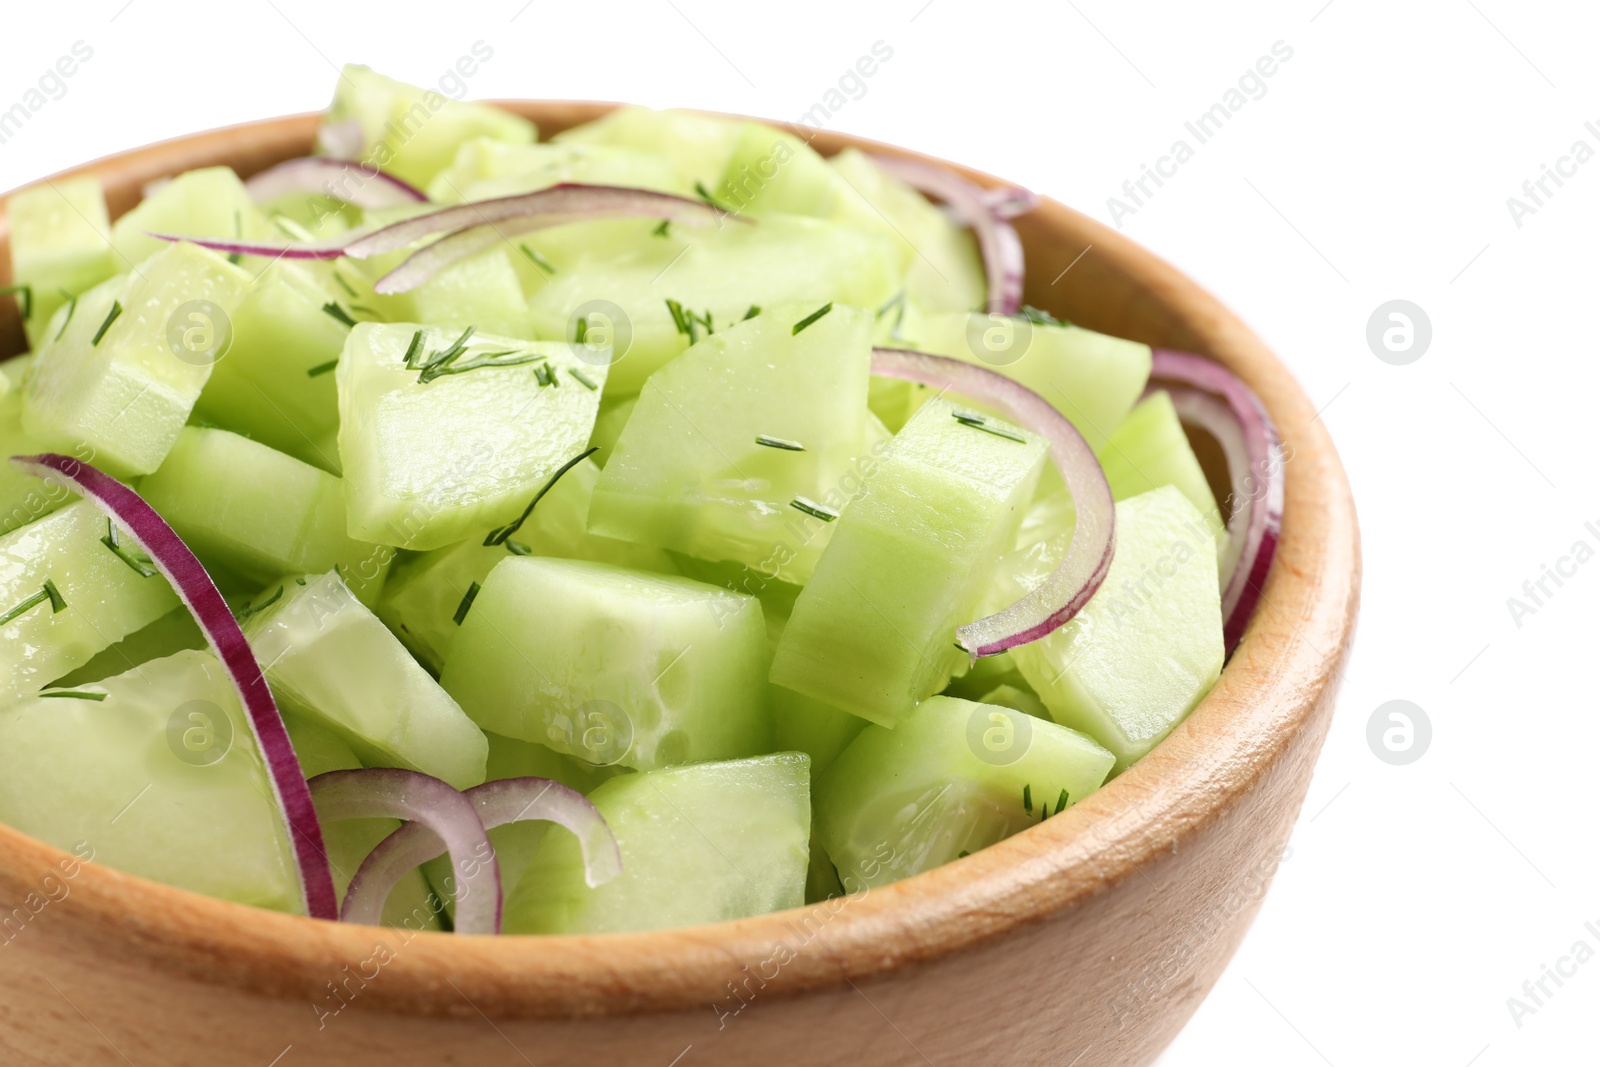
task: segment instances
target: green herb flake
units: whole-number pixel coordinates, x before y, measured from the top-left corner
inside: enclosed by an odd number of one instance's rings
[[[113,304],[106,318],[100,326],[91,341],[91,347],[97,346],[115,321],[122,313],[122,306],[118,300],[114,300]]]
[[[419,328],[413,335],[404,358],[405,369],[416,369],[416,360],[421,356],[425,342],[424,331]]]
[[[1017,317],[1023,318],[1030,323],[1055,326],[1067,326],[1071,324],[1066,321],[1058,319],[1049,312],[1034,307],[1030,305],[1023,305]]]
[[[533,552],[532,547],[523,542],[512,539],[509,539],[504,542],[505,547],[512,555],[519,556],[530,556]]]
[[[481,588],[480,583],[473,581],[455,611],[453,618],[454,623],[460,627],[466,617]]]
[[[591,391],[599,390],[599,385],[587,376],[580,368],[570,367],[567,371],[574,379]]]
[[[958,859],[968,857],[972,853],[967,850],[962,850],[958,855]]]
[[[526,258],[547,275],[554,275],[558,270],[540,253],[532,249],[524,242],[517,245]]]
[[[157,572],[150,565],[150,557],[141,553],[137,554],[128,552],[121,547],[119,533],[113,521],[108,517],[107,522],[108,533],[99,540],[123,562],[143,578],[153,577]]]
[[[1003,425],[994,423],[985,416],[978,414],[957,410],[953,410],[952,416],[964,425],[1010,440],[1021,443],[1027,443],[1027,438]]]
[[[662,219],[659,225],[652,230],[652,235],[658,237],[667,238],[670,234],[670,219]]]
[[[51,606],[52,614],[56,614],[66,609],[68,605],[51,579],[46,578],[42,588]]]
[[[67,300],[67,311],[62,324],[53,340],[59,340],[72,320],[78,300],[78,296],[63,289],[58,290]]]
[[[759,305],[753,304],[748,308],[741,321],[747,321],[760,315],[762,309]]]
[[[802,443],[787,439],[764,435],[755,436],[755,443],[762,446],[803,453],[806,449]]]
[[[542,364],[535,368],[535,377],[541,388],[553,386],[555,380],[554,375],[547,364]]]
[[[1069,802],[1069,795],[1067,790],[1063,788],[1060,793],[1056,803],[1054,812],[1051,814],[1058,814],[1068,806]]]
[[[838,513],[804,497],[798,496],[790,501],[790,506],[808,515],[826,522],[833,522],[839,517]]]
[[[517,532],[530,516],[538,503],[568,471],[599,450],[597,446],[593,446],[563,464],[536,494],[521,515],[512,523],[492,531],[487,536],[482,545],[487,547],[505,544],[511,536]]]
[[[574,329],[574,344],[585,344],[588,331],[588,322],[587,315],[577,318]]]
[[[108,694],[104,692],[98,692],[83,690],[51,690],[39,692],[38,696],[42,698],[65,698],[95,701],[103,701],[107,698]]]
[[[22,319],[28,319],[32,318],[33,298],[33,292],[31,284],[0,286],[0,294],[11,294],[16,297]]]
[[[725,214],[733,214],[732,210],[719,202],[710,192],[702,182],[697,180],[694,185],[694,190],[698,198],[712,208]]]
[[[334,370],[338,367],[339,359],[334,359],[307,369],[306,373],[308,377],[318,377]]]
[[[279,601],[283,597],[285,587],[280,585],[271,597],[257,605],[247,605],[236,614],[236,620],[242,622],[260,613]]]
[[[323,305],[322,310],[335,319],[345,325],[353,328],[358,322],[335,301],[331,301]]]
[[[358,294],[349,284],[337,270],[331,272],[334,281],[354,300],[358,298]]]
[[[236,240],[242,240],[242,217],[240,211],[235,210],[233,214],[234,226],[234,236]],[[235,252],[228,255],[227,258],[230,263],[236,265],[242,261],[242,253]]]
[[[59,602],[62,607],[66,607],[52,581],[47,578],[40,590],[22,601],[0,616],[0,626],[4,626],[38,606],[48,602],[52,604],[52,613],[61,609],[54,606]]]
[[[829,302],[795,324],[792,329],[792,335],[796,335],[829,313],[833,307],[833,303]]]
[[[1031,791],[1031,784],[1025,784],[1023,788],[1022,797],[1023,806],[1025,813],[1031,814],[1033,810],[1033,805]]]

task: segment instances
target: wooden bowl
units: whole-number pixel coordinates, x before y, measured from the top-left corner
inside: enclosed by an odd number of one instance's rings
[[[598,936],[470,938],[320,922],[223,902],[119,873],[0,826],[0,1043],[9,1064],[279,1064],[667,1065],[749,1064],[1148,1064],[1174,1036],[1215,982],[1253,918],[1305,796],[1356,615],[1360,571],[1357,523],[1348,484],[1330,438],[1291,374],[1240,321],[1166,263],[1100,224],[1048,199],[1016,223],[1028,254],[1027,302],[1097,330],[1206,354],[1234,369],[1266,402],[1290,449],[1283,535],[1259,611],[1215,689],[1170,737],[1126,773],[1064,814],[965,859],[863,895],[742,921],[660,932]],[[317,116],[306,114],[213,131],[107,158],[79,169],[101,178],[114,217],[134,206],[145,182],[203,165],[229,164],[243,176],[310,150]],[[612,104],[510,102],[548,134],[603,114]],[[23,348],[14,307],[2,301],[0,344]],[[823,131],[813,142],[825,154],[862,141]]]

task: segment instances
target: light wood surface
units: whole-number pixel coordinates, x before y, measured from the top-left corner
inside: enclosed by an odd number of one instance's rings
[[[1239,373],[1265,401],[1290,447],[1283,539],[1257,616],[1214,691],[1157,750],[1093,796],[1037,827],[945,867],[855,898],[744,921],[658,933],[554,938],[417,935],[295,918],[192,895],[90,863],[64,879],[63,852],[0,826],[0,916],[22,914],[0,933],[0,1061],[10,1064],[271,1064],[676,1065],[869,1063],[873,1065],[1147,1065],[1174,1036],[1216,981],[1256,912],[1307,790],[1356,614],[1360,565],[1356,514],[1336,451],[1294,378],[1240,321],[1164,262],[1093,220],[1049,200],[1016,223],[1028,252],[1027,301],[1085,326],[1216,357]],[[309,150],[316,116],[295,116],[196,135],[88,164],[105,184],[113,216],[134,205],[144,182],[198,165],[231,164],[243,175]],[[602,114],[611,104],[509,102],[548,133]],[[15,308],[0,299],[0,347],[22,348]],[[813,143],[825,153],[860,141],[824,132]]]

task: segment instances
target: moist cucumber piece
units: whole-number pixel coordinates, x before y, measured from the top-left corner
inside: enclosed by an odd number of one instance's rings
[[[1069,804],[1078,802],[1103,784],[1115,757],[1085,734],[1013,710],[1008,714],[992,705],[939,696],[924,701],[893,730],[870,724],[843,753],[817,785],[816,813],[819,836],[832,859],[845,889],[855,892],[923,872],[995,843],[1057,812],[1064,790]]]
[[[589,441],[590,446],[598,448],[593,458],[597,466],[603,468],[621,435],[638,402],[637,396],[618,397],[613,396],[602,398],[595,425]]]
[[[232,343],[215,366],[194,408],[198,417],[321,467],[327,458],[318,455],[318,440],[338,426],[337,394],[331,365],[339,358],[350,328],[326,310],[328,303],[348,302],[347,295],[319,279],[313,271],[288,260],[272,264],[255,280],[232,315]]]
[[[362,159],[420,188],[426,188],[434,176],[450,164],[461,143],[481,136],[520,145],[534,142],[538,131],[531,122],[492,106],[449,99],[440,90],[424,89],[392,79],[361,65],[347,64],[342,70],[325,120],[329,125],[354,120],[364,133]]]
[[[623,106],[615,109],[600,118],[557,134],[550,140],[559,145],[608,145],[633,149],[665,159],[672,164],[691,187],[698,182],[708,189],[715,188],[724,173],[735,142],[741,132],[740,121],[683,110],[655,110],[640,106]]]
[[[826,161],[855,195],[842,198],[834,217],[865,229],[876,230],[893,239],[901,252],[905,273],[904,289],[907,302],[916,313],[909,315],[903,327],[914,330],[921,312],[965,312],[984,305],[988,290],[976,240],[969,229],[955,225],[942,209],[877,165],[865,152],[848,147]]]
[[[993,369],[1036,392],[1073,423],[1094,450],[1102,450],[1109,435],[1124,421],[1145,388],[1151,364],[1150,346],[1068,325],[1035,324],[1024,319],[979,313],[928,316],[920,330],[917,348]]]
[[[462,789],[483,782],[487,744],[482,733],[382,624],[352,593],[336,573],[286,581],[249,615],[244,630],[276,696],[295,713],[337,732],[370,765],[403,767],[428,773]]]
[[[108,519],[91,502],[78,501],[0,537],[0,617],[32,601],[32,605],[0,626],[0,672],[10,694],[27,693],[89,662],[99,651],[175,609],[180,602],[165,578],[141,562],[131,538],[119,528],[122,557],[101,541],[108,536]],[[152,573],[144,577],[128,559]],[[47,580],[57,595],[48,597]]]
[[[462,142],[451,165],[434,177],[428,188],[430,199],[443,204],[482,200],[534,191],[561,183],[588,183],[647,189],[682,195],[693,195],[692,179],[687,181],[672,162],[656,154],[619,146],[581,143],[541,144],[512,144],[483,137]]]
[[[613,778],[589,796],[616,836],[622,853],[622,874],[595,889],[585,885],[581,852],[573,835],[558,830],[547,833],[505,909],[506,932],[587,934],[685,926],[755,916],[803,904],[811,817],[807,757],[798,753],[783,753],[751,759],[705,763]]]
[[[861,493],[846,508],[810,582],[799,597],[772,664],[771,681],[891,728],[922,699],[940,691],[967,656],[956,646],[955,627],[972,620],[1002,552],[1009,547],[1042,468],[1046,448],[1041,438],[991,419],[988,426],[1022,440],[976,428],[953,416],[966,413],[943,399],[931,401],[902,429]]]
[[[454,617],[474,583],[481,585],[496,565],[509,556],[519,554],[593,560],[641,570],[674,573],[673,563],[661,550],[589,534],[585,528],[585,518],[599,469],[586,459],[564,474],[543,498],[518,531],[503,544],[485,545],[482,538],[471,538],[456,545],[428,552],[411,559],[391,572],[377,613],[424,666],[436,673],[442,668],[449,645],[459,626]]]
[[[498,564],[483,583],[450,647],[440,682],[485,730],[540,743],[591,762],[647,769],[673,764],[753,755],[770,749],[771,725],[762,675],[768,652],[759,600],[684,578],[642,573],[595,562],[512,556]]]
[[[352,539],[346,532],[345,488],[339,478],[252,440],[224,430],[186,426],[161,467],[142,482],[140,492],[205,562],[213,562],[261,584],[284,576],[339,568],[365,601],[374,602],[382,588],[394,552],[386,547]]]
[[[56,308],[116,274],[109,236],[111,229],[105,199],[98,179],[90,176],[54,180],[13,193],[7,198],[6,213],[9,222],[12,284],[31,287],[31,314],[24,321],[31,348],[37,349]]]
[[[810,145],[793,135],[759,122],[743,122],[720,182],[715,187],[717,201],[734,212],[762,217],[780,213],[827,218],[841,212],[841,203],[852,191],[842,178]]]
[[[1173,485],[1191,502],[1206,520],[1216,538],[1221,538],[1224,528],[1221,514],[1204,473],[1193,451],[1168,393],[1158,390],[1140,402],[1112,434],[1098,455],[1115,500],[1122,500],[1148,492],[1163,485]]]
[[[472,326],[481,333],[526,339],[533,338],[527,304],[519,276],[506,249],[498,247],[448,266],[425,283],[403,294],[376,296],[370,301],[388,321],[420,323],[459,330]],[[404,259],[405,253],[367,265],[369,274],[375,278]]]
[[[77,309],[58,339],[48,340],[38,353],[26,387],[23,424],[28,432],[66,447],[84,446],[93,451],[85,459],[116,474],[146,474],[156,469],[177,438],[211,372],[211,362],[174,345],[172,338],[180,309],[197,301],[208,301],[222,315],[231,317],[251,277],[219,255],[188,243],[176,243],[148,259],[134,275],[108,281],[79,298]]]
[[[76,497],[62,486],[43,481],[13,464],[6,462],[0,465],[0,534],[7,533],[49,513]],[[22,378],[34,357],[22,356],[0,363],[0,379],[8,384],[0,398],[0,458],[34,454],[47,450],[47,443],[26,431],[22,424],[23,399]]]
[[[164,251],[170,243],[149,234],[254,240],[282,240],[282,236],[257,207],[234,170],[220,166],[185,171],[154,190],[139,204],[116,221],[110,229],[118,270],[124,270]]]
[[[818,308],[790,305],[773,308],[702,340],[650,378],[596,486],[589,516],[590,529],[603,535],[654,544],[705,559],[737,561],[788,583],[805,583],[820,557],[833,527],[795,504],[837,512],[862,485],[867,418],[871,314],[856,308],[836,307],[796,335],[793,327]]]
[[[769,689],[768,698],[774,721],[774,744],[778,750],[804,752],[810,757],[813,780],[818,779],[868,724],[866,720],[832,705],[773,684]]]
[[[67,850],[86,844],[96,863],[210,896],[279,910],[304,913],[295,862],[267,773],[226,671],[209,652],[185,651],[84,688],[105,695],[102,701],[29,695],[0,710],[0,819],[16,829]]]
[[[699,317],[709,315],[717,330],[741,320],[752,306],[768,308],[794,304],[813,310],[827,302],[876,309],[899,289],[899,268],[894,250],[884,238],[819,219],[771,216],[753,225],[726,224],[718,228],[671,227],[665,236],[655,236],[655,226],[630,220],[627,225],[584,224],[530,235],[529,246],[558,269],[530,296],[529,305],[538,337],[572,337],[572,317],[587,304],[603,300],[623,310],[631,340],[612,368],[608,388],[617,395],[637,392],[654,371],[688,347],[689,339],[676,328],[666,300],[674,300]]]
[[[979,702],[1018,710],[1039,719],[1050,720],[1051,716],[1042,701],[1031,691],[1015,685],[1003,684],[992,689],[981,698]]]
[[[559,342],[530,343],[502,337],[473,334],[453,365],[461,367],[489,358],[507,360],[532,355],[542,358],[512,366],[483,366],[421,382],[421,371],[405,367],[415,334],[421,332],[423,358],[448,351],[465,332],[407,325],[362,323],[352,330],[336,372],[341,420],[338,441],[352,536],[417,551],[442,547],[514,521],[545,482],[583,448],[591,433],[607,368],[585,362],[582,347]]]
[[[85,664],[50,682],[52,688],[72,688],[123,673],[152,660],[167,657],[186,650],[199,650],[207,647],[207,639],[188,608],[180,606],[98,652]]]
[[[1012,654],[1019,669],[1058,722],[1090,734],[1115,754],[1119,771],[1149,751],[1183,719],[1218,679],[1224,657],[1216,556],[1210,527],[1188,499],[1174,487],[1165,486],[1116,504],[1116,546],[1111,568],[1101,588],[1077,616],[1045,639],[1018,647]]]

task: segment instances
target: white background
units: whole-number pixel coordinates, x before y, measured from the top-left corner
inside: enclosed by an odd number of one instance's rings
[[[1600,549],[1600,488],[1592,477],[1597,303],[1592,239],[1600,206],[1600,159],[1584,167],[1518,227],[1505,201],[1582,138],[1600,149],[1583,122],[1600,119],[1594,5],[1497,0],[1287,0],[1216,3],[814,2],[778,5],[694,1],[375,4],[252,0],[224,5],[112,0],[98,4],[8,5],[0,47],[0,110],[11,105],[78,39],[95,55],[0,152],[0,187],[11,188],[88,158],[204,128],[324,106],[339,62],[358,61],[413,82],[432,82],[479,38],[495,49],[469,95],[614,99],[798,118],[880,39],[894,56],[828,124],[1000,173],[1110,222],[1107,202],[1280,40],[1294,52],[1254,99],[1123,227],[1213,290],[1292,365],[1340,445],[1360,507],[1366,565],[1361,626],[1332,731],[1286,861],[1243,950],[1162,1064],[1299,1065],[1592,1063],[1600,959],[1586,964],[1518,1027],[1506,1002],[1581,939],[1600,952],[1600,867],[1592,832],[1600,560],[1585,566],[1518,628],[1505,602],[1581,538]],[[1432,320],[1432,346],[1407,367],[1380,362],[1365,341],[1368,315],[1395,297],[1417,302]],[[1380,703],[1414,700],[1433,722],[1432,747],[1408,767],[1384,764],[1367,747],[1367,720]],[[1018,975],[1018,995],[1072,995],[1072,960],[1062,976]]]

